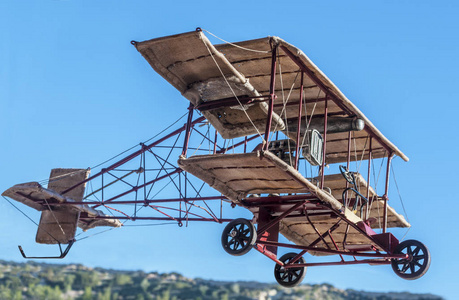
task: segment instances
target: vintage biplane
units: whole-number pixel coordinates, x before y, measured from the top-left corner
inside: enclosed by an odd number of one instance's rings
[[[183,126],[173,130],[171,126],[155,137],[92,169],[52,169],[48,182],[33,182],[18,184],[2,193],[6,200],[13,199],[41,212],[36,239],[37,243],[59,245],[60,255],[52,258],[63,258],[84,231],[100,226],[119,227],[130,221],[171,221],[181,226],[192,221],[227,223],[220,240],[224,250],[234,256],[242,255],[254,249],[275,262],[274,277],[281,286],[291,287],[301,283],[307,266],[364,264],[377,265],[390,264],[397,275],[405,279],[417,279],[426,273],[430,264],[430,254],[425,245],[415,240],[399,241],[387,228],[407,228],[411,225],[388,204],[388,191],[392,157],[397,156],[406,161],[407,157],[376,128],[369,120],[312,62],[301,50],[277,37],[270,37],[234,43],[212,44],[199,27],[196,31],[132,43],[156,72],[162,76],[190,102]],[[251,211],[252,219],[223,217],[223,206],[241,207]],[[304,259],[306,253],[321,257],[326,261],[309,263]],[[384,193],[376,193],[380,171],[385,169],[385,183],[379,184]],[[278,257],[279,248],[295,251]],[[20,246],[21,254],[27,258],[40,258],[27,256]]]

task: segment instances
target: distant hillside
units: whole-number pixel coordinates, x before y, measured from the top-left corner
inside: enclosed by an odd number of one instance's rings
[[[122,300],[126,299],[141,300],[217,299],[239,300],[254,299],[266,300],[271,299],[318,299],[393,300],[436,299],[442,299],[441,297],[429,294],[391,293],[377,293],[338,289],[329,284],[315,285],[304,285],[291,289],[285,289],[275,284],[270,284],[255,282],[226,282],[187,278],[177,273],[161,274],[155,272],[147,273],[140,271],[121,271],[98,268],[89,268],[82,265],[65,265],[41,264],[33,262],[25,263],[20,263],[0,261],[0,300],[12,299],[17,300],[41,299],[52,300],[62,299],[101,300]]]

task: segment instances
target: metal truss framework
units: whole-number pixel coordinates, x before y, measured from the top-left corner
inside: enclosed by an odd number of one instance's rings
[[[271,132],[271,119],[274,107],[277,54],[280,50],[297,64],[301,75],[300,99],[303,99],[303,79],[306,75],[319,87],[326,96],[317,100],[325,103],[324,141],[322,164],[320,168],[320,188],[324,188],[324,175],[327,133],[328,102],[332,101],[346,112],[346,108],[337,96],[330,92],[300,60],[284,46],[272,48],[272,57],[270,94],[258,97],[242,97],[238,99],[230,98],[202,104],[196,107],[190,106],[187,122],[176,130],[148,144],[140,144],[138,150],[130,154],[63,192],[63,196],[78,186],[86,184],[89,192],[81,202],[69,202],[52,204],[56,206],[65,205],[88,205],[92,208],[106,209],[110,215],[96,217],[102,219],[116,219],[124,221],[148,220],[153,221],[174,221],[180,226],[192,221],[213,222],[220,223],[233,221],[223,216],[223,207],[225,202],[232,202],[222,195],[203,195],[204,184],[178,167],[175,161],[179,155],[186,156],[191,151],[215,154],[238,150],[245,153],[250,142],[260,137],[257,135],[246,137],[230,146],[218,141],[218,133],[210,128],[204,117],[193,118],[193,110],[203,111],[242,103],[246,104],[256,101],[267,101],[269,109],[263,144],[266,151]],[[258,236],[254,248],[286,269],[322,265],[370,264],[390,264],[392,259],[409,259],[408,254],[395,254],[394,250],[399,241],[391,234],[387,232],[387,207],[390,163],[394,153],[387,147],[387,166],[384,198],[385,202],[383,232],[377,235],[366,223],[356,224],[348,219],[343,212],[333,208],[321,201],[313,191],[305,194],[273,196],[243,199],[238,205],[249,209],[255,207],[267,212],[274,208],[281,213],[255,220],[258,226],[257,232]],[[278,242],[279,223],[285,219],[299,217],[307,219],[317,234],[317,238],[307,246]],[[373,246],[363,249],[345,249],[347,231],[343,240],[336,240],[333,235],[341,223],[367,237]],[[297,263],[302,256],[311,251],[340,257],[338,261],[318,263]],[[336,219],[336,223],[324,232],[319,232],[310,217],[321,214]],[[282,247],[301,251],[286,264],[277,258],[277,249]],[[370,179],[372,154],[371,140],[379,138],[369,130],[370,140],[368,167],[368,184]],[[190,146],[192,138],[208,145],[206,149]],[[298,129],[302,116],[302,101],[288,105],[298,105]],[[347,168],[351,160],[351,136],[349,132]],[[300,137],[300,130],[298,130],[295,153],[299,153]],[[84,221],[95,217],[82,214],[79,220]],[[298,154],[293,167],[299,168]],[[172,197],[170,190],[174,190],[177,194]],[[320,242],[326,247],[317,247]],[[269,238],[269,233],[276,238]],[[352,259],[345,260],[345,256]]]

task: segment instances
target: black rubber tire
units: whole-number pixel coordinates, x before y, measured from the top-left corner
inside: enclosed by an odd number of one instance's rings
[[[400,277],[407,280],[414,280],[419,278],[423,276],[428,270],[430,266],[431,260],[430,253],[427,247],[422,243],[416,240],[406,240],[399,244],[393,254],[409,254],[411,258],[407,259],[392,259],[392,267],[395,273]]]
[[[306,273],[306,267],[290,268],[284,268],[278,264],[276,264],[274,270],[274,275],[276,280],[281,286],[290,288],[299,285],[303,280]],[[297,253],[288,253],[283,255],[279,260],[285,264],[289,263],[291,260],[297,256]],[[304,257],[299,258],[294,264],[304,264],[305,262]]]
[[[224,250],[231,255],[236,256],[240,256],[245,254],[251,250],[256,241],[257,237],[257,233],[255,228],[253,224],[247,219],[240,218],[232,221],[226,226],[222,233],[221,242]]]

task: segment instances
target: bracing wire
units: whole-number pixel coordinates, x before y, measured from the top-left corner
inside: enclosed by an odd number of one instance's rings
[[[369,140],[369,136],[367,136],[365,142],[362,152],[362,154],[360,158],[359,163],[357,167],[357,171],[358,173],[360,169],[363,161],[366,150],[367,144]],[[356,149],[355,134],[354,136],[354,146]]]
[[[403,199],[400,192],[396,178],[394,167],[392,163],[391,162],[391,167],[394,181],[398,194],[402,207],[404,213],[406,218],[407,222],[410,223],[408,215],[404,204]],[[403,241],[408,233],[411,229],[411,227],[409,227],[400,241]]]
[[[285,115],[285,117],[286,123],[285,121],[286,129],[287,134],[289,130],[288,131],[287,116],[286,107],[289,100],[299,74],[298,72],[291,86],[288,94],[286,99],[285,100],[284,93],[283,80],[281,67],[280,60],[279,61],[279,72],[281,84],[281,88],[283,101],[283,106],[281,111],[279,115],[281,115],[279,116]],[[276,128],[275,126],[274,132],[277,131],[277,130],[279,123],[276,123]]]
[[[150,224],[136,224],[126,225],[125,223],[129,221],[129,219],[127,219],[122,222],[122,227],[133,227],[138,226],[136,227],[145,226],[155,226],[172,224],[173,225],[175,223],[170,223]],[[96,236],[102,234],[106,233],[117,228],[122,228],[120,227],[113,227],[84,237],[83,237],[77,240],[78,241],[79,241]],[[142,206],[137,209],[136,208],[131,216],[131,218],[136,215],[137,215],[140,210],[141,210],[146,206]],[[152,197],[152,199],[171,183],[171,181],[169,181],[165,186]],[[80,233],[75,236],[77,237],[84,233],[85,232],[80,232]],[[175,176],[175,177],[171,179],[173,182],[178,175]]]
[[[56,241],[58,241],[54,236],[42,228],[41,228],[39,224],[30,217],[23,211],[15,205],[7,198],[4,196],[2,196],[6,201],[22,214],[34,224],[43,231]],[[65,177],[73,175],[80,172],[85,172],[88,170],[79,170],[61,175],[55,176],[51,178],[44,180],[40,180],[39,183],[43,184],[48,183],[52,181],[59,180]],[[163,130],[147,140],[143,143],[146,143],[157,137],[169,129],[185,117],[189,113],[186,113],[183,115]],[[97,168],[106,163],[132,150],[139,146],[135,144],[135,146],[123,151],[107,160],[92,167],[93,169]],[[90,235],[80,239],[79,240],[85,239],[92,236],[97,235],[114,229],[116,228],[109,228],[109,229]],[[62,227],[54,213],[52,214],[60,229],[65,237],[65,232]],[[45,198],[44,200],[49,210],[52,212],[50,205]],[[163,187],[158,193],[162,191],[166,187]],[[108,210],[112,216],[114,214],[108,209]],[[84,232],[80,232],[77,236],[81,235]],[[92,189],[92,181],[90,181],[90,185]],[[97,195],[94,195],[96,198],[97,200]],[[124,225],[127,220],[122,224]],[[143,208],[142,206],[139,210]]]
[[[227,41],[204,29],[201,29],[201,30],[206,32],[216,38],[224,42],[225,43],[240,49],[253,52],[260,53],[265,53],[267,54],[271,52],[272,51],[263,50],[259,50],[251,49],[237,45],[233,43]]]
[[[45,201],[48,208],[57,224],[61,231],[64,237],[65,235],[66,237],[66,234],[59,221],[54,213],[54,212],[51,208],[46,198],[43,198],[44,202]]]
[[[283,114],[285,118],[285,123],[287,135],[289,131],[288,126],[288,118],[287,114],[286,105],[289,99],[289,96],[286,100],[285,97],[284,84],[283,80],[282,65],[280,60],[279,53],[277,53],[276,61],[277,60],[278,61],[279,69],[279,75],[281,88],[283,107],[280,116],[281,118]],[[290,139],[288,139],[287,144],[288,145],[289,157],[290,165],[293,165],[292,160],[291,150]],[[275,133],[277,130],[277,123],[274,131]],[[295,81],[294,81],[292,85],[292,89],[294,87]],[[290,97],[290,92],[289,95]]]
[[[203,138],[200,144],[199,145],[191,155],[192,156],[196,154],[204,143],[207,137],[205,136],[203,136]],[[209,131],[209,128],[208,129]],[[207,136],[207,133],[206,134]],[[210,144],[210,141],[209,142]]]
[[[82,170],[78,170],[71,172],[60,175],[58,175],[48,179],[39,181],[39,183],[47,183],[60,180],[68,176],[72,176],[78,173],[82,172],[86,172],[88,170],[86,169]]]
[[[394,166],[391,162],[392,177],[393,176],[394,181],[398,194],[402,207],[404,213],[406,218],[407,222],[410,223],[408,215],[404,204],[403,199],[400,192],[396,178],[395,169],[394,171]],[[402,238],[401,237],[400,241],[403,241],[411,229],[411,227],[409,227],[406,231]]]
[[[53,235],[44,229],[40,227],[40,225],[36,222],[29,216],[23,211],[11,202],[7,197],[3,196],[2,196],[6,201],[22,214],[34,224],[41,230],[42,230],[47,234],[53,239],[57,242],[59,242]]]
[[[172,221],[166,222],[168,223],[148,224],[132,224],[124,225],[124,227],[148,227],[155,226],[172,225],[176,225],[176,221],[170,220]],[[173,221],[174,223],[170,222]]]
[[[11,202],[7,197],[3,196],[2,196],[6,201],[22,214],[27,218],[33,223],[37,226],[39,226],[39,224],[37,223],[24,212]]]
[[[309,130],[310,124],[312,120],[313,114],[314,116],[315,111],[318,101],[321,92],[320,88],[319,91],[317,95],[316,100],[312,109],[310,119],[309,117],[309,122],[307,118],[306,102],[304,102],[305,112],[305,116],[306,126],[305,133],[303,136],[302,143],[300,144],[304,145],[307,135],[307,131]]]
[[[245,114],[249,121],[255,129],[260,137],[264,140],[264,139],[257,127],[255,125],[250,117],[246,111],[245,107],[243,106],[238,97],[231,86],[226,77],[221,69],[212,52],[209,48],[207,44],[204,41],[203,43],[206,47],[211,57],[218,69],[225,81],[232,93],[235,98],[238,102],[241,108],[241,109]]]
[[[365,142],[360,159],[358,157],[357,149],[357,145],[356,140],[355,133],[351,133],[352,135],[352,139],[354,147],[354,151],[356,168],[356,173],[359,173],[363,160],[365,153],[368,140],[368,135],[367,137],[365,141]],[[357,188],[360,192],[360,184],[361,184],[360,180],[357,181],[358,186]]]
[[[377,188],[379,181],[380,176],[381,174],[382,168],[384,161],[385,157],[382,158],[381,163],[379,170],[377,178],[376,175],[374,165],[374,159],[372,162],[373,166],[372,171],[373,169],[373,176],[375,184],[375,191],[377,194]],[[377,202],[377,206],[378,218],[377,217],[379,228],[381,229],[382,227],[381,220],[381,216],[379,202],[380,201],[376,201]],[[374,201],[371,201],[371,202],[369,210],[370,212],[374,202]],[[375,197],[377,197],[376,195]],[[373,198],[372,200],[374,200]]]
[[[310,123],[314,114],[321,91],[321,89],[319,89],[314,105],[311,111],[311,115],[308,122],[308,113],[306,100],[303,94],[303,99],[300,99],[300,101],[303,101],[304,110],[305,118],[305,132],[302,138],[301,145],[302,148],[305,145],[306,139],[308,135],[308,131],[310,126]],[[311,164],[309,164],[310,172],[310,177],[313,178],[313,168]],[[307,176],[307,167],[305,163],[305,173]],[[298,130],[302,130],[299,127]]]
[[[95,169],[124,154],[138,147],[138,145],[135,145],[104,161],[90,168],[91,169]],[[164,129],[152,137],[142,143],[148,143],[148,142],[162,134],[173,126],[186,116],[188,115],[188,112],[179,117],[179,118]],[[77,171],[61,175],[51,178],[38,181],[41,184],[49,183],[51,181],[59,179],[62,179],[62,177],[70,176],[79,172],[83,172],[83,170],[79,170]]]
[[[98,235],[103,234],[107,232],[111,231],[119,227],[112,227],[107,229],[106,229],[102,231],[94,233],[90,235],[88,235],[78,239],[76,239],[76,242],[81,241],[86,239],[91,238]],[[76,237],[77,237],[83,233],[82,231],[80,234],[76,235]]]
[[[168,126],[164,129],[152,137],[143,142],[145,144],[162,134],[168,130],[186,116],[188,115],[188,112],[184,114],[175,121]],[[124,151],[105,161],[91,168],[94,169],[101,166],[102,165],[128,152],[137,147],[138,147],[138,144],[137,144]]]
[[[104,161],[92,167],[93,170],[132,150],[139,145],[135,145]],[[80,172],[85,172],[88,170],[77,170],[77,171],[57,176],[47,179],[38,181],[41,183],[48,183],[55,180],[59,180],[65,177],[73,175]],[[189,113],[186,113],[178,119],[163,130],[147,140],[143,143],[146,143],[159,136],[178,122],[185,117]],[[10,200],[3,196],[10,204],[25,216],[38,227],[40,228],[40,225],[31,218],[24,212],[11,202]],[[90,237],[98,235],[115,229],[114,227],[93,234],[79,239],[80,240],[86,239]],[[167,225],[173,223],[163,223],[159,224],[152,224],[130,225],[124,225],[127,226],[150,226]],[[53,212],[53,216],[63,234],[66,235],[62,227]],[[170,182],[156,193],[154,197],[164,189]],[[49,203],[44,199],[48,208],[52,211]],[[140,211],[144,207],[140,207],[136,212]],[[51,234],[47,232],[53,239],[57,241]],[[229,85],[234,95],[234,92],[231,87],[227,81],[228,87]],[[107,209],[112,215],[113,215],[111,209]],[[92,185],[92,181],[90,181],[91,189],[93,189]],[[258,134],[261,135],[257,128],[254,126],[257,130]],[[247,50],[251,50],[242,47],[238,47]],[[76,236],[80,236],[83,232],[81,232]],[[122,225],[128,221],[129,220],[125,220]],[[255,124],[250,120],[253,126]],[[270,53],[270,51],[266,51],[266,53]],[[173,181],[175,177],[170,179]],[[95,195],[96,200],[98,195]],[[212,57],[214,60],[216,62],[214,58]]]

